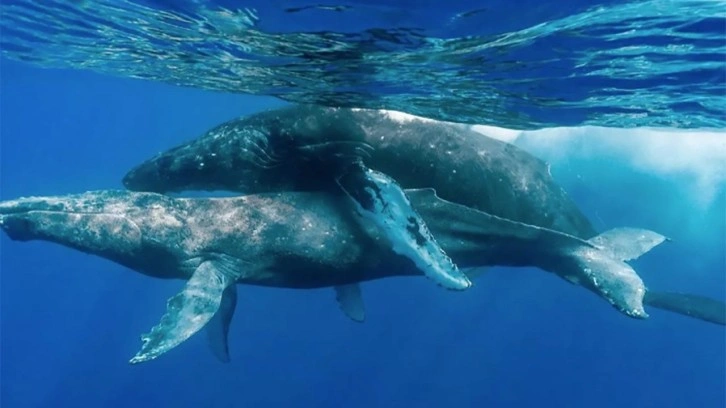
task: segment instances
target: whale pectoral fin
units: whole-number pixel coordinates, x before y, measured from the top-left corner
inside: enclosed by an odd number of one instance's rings
[[[377,226],[392,244],[395,252],[412,260],[424,274],[438,284],[448,289],[462,290],[470,287],[471,283],[465,274],[461,272],[435,240],[422,218],[413,208],[401,187],[392,179],[384,174],[368,168],[359,160],[347,168],[336,181],[343,190],[353,201],[357,210],[365,222],[369,222]]]
[[[205,326],[218,310],[222,301],[223,293],[228,286],[233,285],[235,281],[234,277],[225,272],[225,268],[218,268],[215,261],[204,261],[197,268],[182,291],[168,300],[166,312],[157,326],[153,327],[151,331],[141,337],[143,344],[139,352],[129,362],[133,364],[151,360],[177,346]]]
[[[205,328],[209,345],[212,352],[218,360],[225,363],[230,361],[228,342],[228,334],[232,318],[234,314],[237,302],[237,292],[236,285],[232,284],[227,287],[223,292],[220,306],[218,310],[207,324]]]
[[[350,284],[346,285],[341,285],[335,286],[336,298],[341,309],[347,317],[357,322],[363,322],[365,318],[365,309],[360,287],[358,284]]]

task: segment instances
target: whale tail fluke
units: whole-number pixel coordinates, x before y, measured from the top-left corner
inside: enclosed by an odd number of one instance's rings
[[[646,288],[642,280],[635,271],[627,262],[636,259],[653,248],[666,240],[664,236],[648,230],[632,228],[616,228],[605,232],[593,238],[571,250],[570,254],[575,263],[575,274],[568,276],[571,280],[589,287],[613,305],[618,310],[631,317],[643,319],[649,317],[644,308],[644,299]]]
[[[670,239],[650,230],[622,227],[611,229],[588,240],[592,244],[609,253],[612,257],[621,261],[626,261],[635,260],[661,243]]]
[[[595,280],[606,297],[615,293],[626,294],[624,301],[634,304],[638,303],[721,325],[726,325],[726,303],[706,297],[691,294],[672,292],[657,292],[645,289],[640,279],[633,269],[625,262],[635,260],[656,246],[669,239],[652,231],[634,228],[614,228],[587,241],[598,249],[597,253],[602,257],[610,258],[608,272],[595,275]],[[617,280],[606,279],[614,275],[619,275]],[[643,315],[633,317],[648,317],[643,309]],[[620,288],[615,288],[613,284],[620,284]],[[623,287],[624,282],[630,283]],[[643,289],[642,296],[639,290]]]

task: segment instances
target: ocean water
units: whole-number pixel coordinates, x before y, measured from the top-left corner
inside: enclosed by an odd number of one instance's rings
[[[0,6],[0,48],[5,57],[51,67],[72,67],[211,90],[271,95],[290,101],[399,110],[432,118],[521,129],[583,124],[623,127],[649,126],[689,128],[725,127],[723,85],[725,78],[723,28],[726,17],[725,0],[578,0],[559,2],[493,0],[477,4],[467,0],[415,1],[345,0],[327,4],[303,1],[157,0],[47,0],[41,4],[33,0],[4,0]]]
[[[624,317],[596,296],[536,269],[491,268],[469,292],[453,293],[440,290],[423,279],[393,278],[363,284],[368,321],[355,324],[340,314],[331,290],[294,290],[242,286],[230,336],[232,363],[219,364],[208,350],[203,336],[196,336],[157,360],[132,367],[127,362],[140,346],[139,336],[159,321],[167,299],[179,290],[183,282],[155,280],[104,260],[47,242],[14,242],[0,236],[0,406],[5,407],[373,407],[489,406],[494,407],[723,407],[726,403],[726,331],[724,327],[656,310],[644,322]],[[97,189],[120,188],[124,172],[151,155],[192,138],[228,119],[306,98],[390,108],[428,116],[483,124],[482,133],[500,137],[550,162],[554,176],[600,230],[622,226],[649,228],[672,238],[633,264],[651,289],[684,291],[726,300],[726,145],[723,110],[723,44],[713,39],[723,16],[711,12],[718,2],[574,2],[566,8],[525,3],[512,20],[492,18],[492,14],[515,13],[502,2],[469,16],[500,22],[497,28],[475,23],[456,30],[477,28],[483,37],[522,32],[544,21],[573,21],[572,15],[597,15],[591,7],[602,7],[612,26],[618,14],[607,10],[639,7],[660,17],[638,17],[667,33],[672,22],[705,24],[693,40],[690,53],[656,53],[662,66],[681,69],[680,75],[653,73],[624,93],[639,94],[638,101],[607,100],[599,93],[610,74],[577,84],[602,103],[585,103],[577,98],[545,103],[505,83],[485,82],[505,109],[466,110],[482,95],[449,93],[434,85],[442,78],[419,78],[439,100],[421,104],[403,89],[368,87],[373,82],[348,83],[355,72],[332,66],[335,81],[316,84],[297,76],[288,89],[272,81],[246,95],[225,88],[230,77],[205,64],[194,84],[168,74],[186,70],[159,45],[160,59],[124,60],[133,44],[148,52],[132,35],[90,30],[127,46],[106,54],[98,53],[104,41],[73,42],[66,36],[45,37],[46,48],[25,32],[25,49],[12,48],[19,37],[8,26],[34,23],[35,35],[50,28],[49,20],[7,19],[18,8],[38,13],[76,3],[87,13],[115,3],[120,14],[128,17],[128,2],[48,2],[45,9],[20,0],[1,4],[0,115],[0,198],[74,193]],[[274,19],[305,12],[278,12],[285,7],[272,2],[269,10],[256,3],[258,21],[276,26],[263,25],[258,32],[285,35],[307,31],[321,21],[355,33],[374,25],[351,26],[356,19],[302,18],[287,26]],[[445,13],[426,13],[426,7],[411,3],[405,16],[432,35]],[[518,78],[566,78],[550,65],[535,65],[511,71]],[[531,56],[538,61],[551,61],[551,56],[532,55],[549,35],[536,36],[508,58]],[[607,40],[569,44],[574,58],[606,48]],[[363,5],[395,15],[396,9],[367,2],[347,2],[352,11]],[[190,1],[167,6],[178,16],[203,3]],[[120,18],[113,27],[142,27],[146,12],[136,20]],[[614,112],[628,104],[653,114],[632,116]],[[422,72],[397,73],[406,87]],[[410,48],[388,50],[375,43],[375,52],[416,53]],[[592,37],[594,23],[573,32]],[[130,69],[155,73],[146,82]],[[465,33],[453,30],[441,38],[463,38]],[[451,83],[452,90],[474,86],[471,82]],[[690,14],[674,13],[674,7],[693,7]],[[339,93],[341,82],[356,91]],[[262,82],[240,76],[239,84]],[[82,61],[103,61],[101,65],[82,66]],[[292,64],[298,74],[308,73],[303,66]],[[704,66],[694,72],[685,61]],[[437,59],[425,60],[435,72]],[[79,23],[65,18],[64,27]],[[117,14],[99,13],[100,20]],[[529,115],[511,117],[521,109]],[[453,10],[464,3],[448,2]],[[623,63],[637,58],[613,58]]]

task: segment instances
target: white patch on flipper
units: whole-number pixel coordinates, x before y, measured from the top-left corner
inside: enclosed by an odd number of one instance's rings
[[[394,252],[411,260],[424,275],[443,287],[454,290],[463,290],[471,287],[471,282],[464,273],[460,270],[440,247],[428,229],[425,223],[412,207],[405,194],[394,180],[383,174],[369,169],[364,169],[366,182],[376,185],[376,192],[369,185],[363,188],[367,195],[366,200],[371,200],[373,208],[367,209],[363,208],[357,198],[341,184],[344,191],[351,197],[357,211],[361,217],[372,225],[376,225],[390,241]]]

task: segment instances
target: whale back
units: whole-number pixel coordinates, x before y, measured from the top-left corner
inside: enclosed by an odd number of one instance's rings
[[[334,181],[326,157],[337,152],[326,150],[322,160],[311,160],[302,153],[306,147],[325,145],[341,146],[344,150],[352,145],[366,145],[371,148],[363,155],[365,164],[393,178],[405,189],[434,188],[441,198],[504,218],[562,232],[582,238],[590,238],[596,234],[594,228],[563,189],[553,179],[545,163],[517,147],[483,135],[464,125],[411,117],[402,117],[386,111],[297,105],[236,119],[215,127],[199,138],[160,154],[136,167],[125,176],[124,183],[129,189],[160,192],[194,190],[225,190],[250,194],[286,191],[303,191],[330,190]]]
[[[467,126],[421,119],[413,119],[403,122],[393,116],[372,111],[358,111],[358,122],[366,129],[367,141],[375,147],[375,151],[367,163],[372,167],[389,175],[407,189],[432,187],[442,199],[467,206],[500,217],[527,224],[554,230],[582,238],[590,238],[596,234],[595,229],[565,191],[554,180],[547,164],[516,146],[486,136],[472,130]]]

